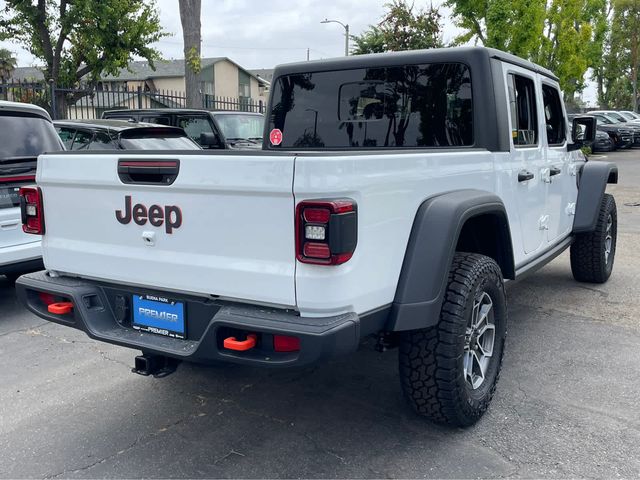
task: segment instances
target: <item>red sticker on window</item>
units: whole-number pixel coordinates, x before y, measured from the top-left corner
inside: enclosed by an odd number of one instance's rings
[[[271,130],[270,135],[270,141],[272,145],[277,146],[281,144],[283,139],[283,134],[281,130],[276,128],[275,128]]]

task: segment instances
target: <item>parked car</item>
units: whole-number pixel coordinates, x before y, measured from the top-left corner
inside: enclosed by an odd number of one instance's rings
[[[615,144],[612,138],[606,132],[601,130],[596,131],[595,139],[591,147],[593,152],[609,152],[615,150]]]
[[[640,121],[640,114],[630,111],[619,111],[619,113],[623,115],[628,119],[633,121],[637,120]]]
[[[141,110],[115,110],[103,112],[102,119],[122,119],[174,126],[184,129],[188,135],[205,149],[225,149],[256,150],[262,147],[264,123],[264,115],[257,113],[234,111],[213,111],[193,109],[145,109]]]
[[[558,77],[542,67],[495,49],[464,47],[357,56],[284,65],[275,69],[263,151],[232,155],[209,151],[163,154],[70,152],[40,156],[39,187],[23,192],[25,218],[46,220],[44,255],[47,271],[23,276],[17,281],[19,298],[31,312],[50,321],[86,332],[93,339],[143,351],[134,361],[136,374],[166,376],[183,360],[203,363],[223,361],[259,367],[295,367],[354,352],[363,338],[375,335],[379,351],[399,347],[399,374],[404,395],[417,413],[438,422],[465,427],[476,422],[488,408],[499,378],[507,330],[507,308],[504,281],[524,278],[569,248],[572,273],[577,282],[605,283],[612,273],[616,249],[617,219],[615,197],[604,192],[608,183],[618,183],[618,168],[609,162],[588,162],[580,150],[584,142],[593,142],[597,120],[581,116],[568,123]],[[580,124],[585,129],[582,141],[572,136]],[[129,175],[131,168],[150,174]]]
[[[56,130],[67,150],[200,150],[201,148],[180,128],[133,122],[122,120],[60,120],[54,122]]]
[[[23,230],[21,219],[19,191],[21,187],[35,183],[37,157],[44,152],[56,152],[65,149],[55,131],[49,114],[42,108],[29,104],[0,101],[0,275],[4,275],[13,280],[22,273],[43,269],[40,237],[27,234]]]
[[[633,122],[636,120],[634,119],[630,119],[625,115],[621,112],[613,110],[595,110],[587,113],[591,114],[601,114],[606,115],[617,121],[622,123]]]
[[[598,121],[596,128],[609,134],[615,144],[616,148],[631,148],[636,141],[636,136],[633,127],[618,121],[614,118],[606,114],[589,112],[587,115],[596,118]],[[637,137],[640,141],[640,132],[639,130]]]

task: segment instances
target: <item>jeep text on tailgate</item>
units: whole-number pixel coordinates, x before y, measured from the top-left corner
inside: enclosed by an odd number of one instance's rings
[[[507,324],[504,283],[536,270],[570,247],[572,272],[577,281],[604,283],[612,273],[616,244],[616,207],[613,197],[605,193],[607,183],[617,183],[617,168],[611,163],[587,162],[579,147],[595,138],[596,119],[579,116],[569,125],[556,77],[549,71],[501,51],[481,48],[457,48],[362,56],[287,65],[276,68],[261,152],[106,152],[50,154],[39,157],[38,186],[21,191],[25,231],[42,235],[46,271],[19,278],[19,296],[32,312],[51,321],[83,330],[94,339],[141,350],[134,367],[139,374],[169,374],[181,360],[196,362],[224,361],[263,366],[290,366],[311,363],[356,350],[363,336],[376,335],[380,350],[398,346],[401,383],[404,394],[418,413],[452,425],[469,425],[477,421],[489,405],[501,367]]]

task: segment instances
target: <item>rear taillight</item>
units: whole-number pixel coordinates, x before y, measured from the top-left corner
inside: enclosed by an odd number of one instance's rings
[[[348,199],[337,199],[333,200],[306,200],[299,203],[296,209],[296,257],[300,262],[321,265],[338,265],[347,262],[353,255],[357,242],[357,210],[355,201]]]
[[[43,235],[45,231],[43,206],[42,197],[42,193],[39,187],[21,187],[19,192],[23,232],[31,234]]]

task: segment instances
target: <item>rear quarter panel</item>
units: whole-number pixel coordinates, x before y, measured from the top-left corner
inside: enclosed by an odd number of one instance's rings
[[[343,265],[330,267],[297,263],[296,274],[297,305],[303,316],[323,315],[351,311],[361,314],[389,304],[393,301],[407,244],[416,212],[423,201],[436,194],[463,188],[472,188],[494,192],[498,189],[494,169],[495,154],[484,150],[450,150],[433,153],[388,152],[342,155],[336,153],[324,155],[305,154],[296,158],[294,189],[296,203],[306,199],[340,197],[350,197],[358,203],[358,244],[352,259]]]

